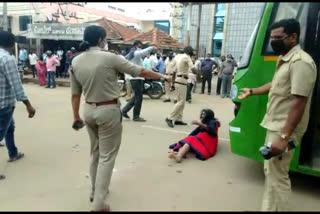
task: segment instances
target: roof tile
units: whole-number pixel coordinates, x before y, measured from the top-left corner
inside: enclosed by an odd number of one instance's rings
[[[133,40],[139,40],[143,42],[144,43],[150,43],[158,47],[158,48],[167,49],[182,49],[184,48],[184,44],[179,42],[164,32],[160,30],[157,28],[153,28],[153,29],[147,32],[141,33],[137,35],[131,37],[127,39],[126,38],[123,44],[131,44],[135,41]]]

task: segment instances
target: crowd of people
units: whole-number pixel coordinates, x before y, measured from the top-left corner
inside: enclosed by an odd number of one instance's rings
[[[193,48],[189,46],[185,47],[182,53],[169,52],[168,57],[156,52],[158,48],[154,46],[143,49],[142,41],[135,41],[129,53],[114,54],[107,50],[106,30],[99,26],[93,25],[85,28],[84,39],[79,48],[79,54],[74,55],[70,61],[71,101],[74,121],[72,127],[77,131],[86,125],[91,145],[90,175],[92,187],[89,199],[92,203],[92,211],[110,211],[110,207],[106,201],[109,186],[116,158],[121,144],[122,128],[122,116],[129,119],[128,113],[133,107],[133,121],[142,122],[147,121],[140,116],[143,99],[142,94],[144,79],[160,79],[166,82],[166,101],[177,100],[171,112],[164,121],[172,128],[176,125],[187,125],[183,120],[183,113],[186,101],[191,101],[191,92],[197,85],[197,75],[202,77],[201,93],[204,93],[205,84],[208,83],[208,94],[211,93],[212,70],[218,70],[217,94],[224,98],[230,96],[230,87],[234,71],[237,65],[231,54],[221,57],[221,64],[211,59],[211,54],[207,54],[206,59],[201,62],[194,54]],[[272,158],[265,161],[265,169],[266,181],[262,210],[274,211],[287,209],[288,197],[291,188],[288,173],[290,161],[295,150],[286,151],[289,138],[293,138],[295,143],[299,143],[307,127],[308,113],[310,106],[310,100],[316,77],[316,66],[311,57],[299,47],[300,24],[295,20],[280,20],[271,26],[271,45],[277,55],[281,55],[277,65],[276,74],[272,82],[255,89],[244,88],[238,99],[244,99],[249,96],[269,93],[269,102],[266,115],[261,125],[267,129],[266,141],[271,142],[271,150]],[[12,55],[15,39],[12,33],[0,30],[0,141],[5,139],[9,155],[9,163],[21,159],[24,155],[15,147],[14,134],[15,126],[13,116],[16,101],[22,101],[25,105],[30,119],[34,116],[36,112],[24,92],[19,76],[15,59]],[[198,127],[185,138],[168,147],[173,150],[168,155],[179,164],[188,152],[194,152],[199,160],[205,160],[215,155],[218,144],[218,130],[220,123],[211,109],[203,109],[200,114],[200,121],[192,121]],[[61,54],[54,55],[51,51],[47,51],[45,55],[35,62],[36,57],[31,53],[32,63],[43,86],[46,71],[48,78],[48,87],[55,87],[54,79]],[[127,74],[126,78],[132,87],[133,95],[121,111],[120,90],[118,83],[119,74]],[[81,98],[82,94],[85,100],[83,118],[79,112]],[[22,49],[19,59],[26,60],[26,52]],[[287,108],[277,108],[280,103]],[[286,82],[285,88],[279,83]],[[4,174],[0,176],[0,180],[5,178]],[[285,127],[280,131],[279,125]]]
[[[69,69],[72,60],[77,53],[76,48],[72,47],[69,51],[67,51],[64,56],[64,51],[59,46],[56,51],[48,50],[43,53],[39,58],[33,49],[31,49],[29,55],[27,50],[23,46],[19,51],[18,60],[18,64],[20,64],[22,68],[29,67],[32,72],[33,78],[37,78],[40,86],[46,86],[46,88],[56,88],[56,78],[60,77],[65,78],[69,77]],[[65,57],[65,61],[62,61],[63,57]],[[64,66],[61,64],[64,63]],[[25,72],[24,70],[21,72]]]

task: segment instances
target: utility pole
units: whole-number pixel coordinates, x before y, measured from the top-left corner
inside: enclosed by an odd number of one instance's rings
[[[8,24],[7,9],[7,2],[3,2],[3,14],[2,12],[3,16],[3,29],[4,31],[8,31]]]
[[[192,10],[192,3],[189,3],[188,8],[189,6],[189,11],[188,15],[187,19],[188,17],[187,24],[187,46],[190,46],[190,30],[191,26]]]
[[[198,18],[197,34],[197,38],[196,49],[198,57],[201,57],[199,56],[200,52],[199,50],[200,42],[200,31],[201,17],[202,9],[202,5],[203,4],[199,3]]]

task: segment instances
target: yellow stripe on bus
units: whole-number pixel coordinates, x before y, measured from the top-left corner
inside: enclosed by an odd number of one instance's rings
[[[278,58],[278,56],[264,56],[264,61],[276,61]]]

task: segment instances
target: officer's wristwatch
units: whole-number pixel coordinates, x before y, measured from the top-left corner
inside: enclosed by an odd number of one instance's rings
[[[289,140],[289,136],[287,136],[287,135],[282,133],[280,136],[282,139],[288,141]]]

